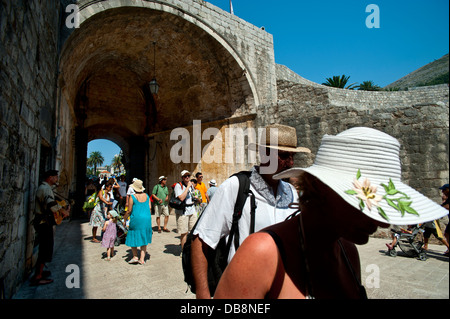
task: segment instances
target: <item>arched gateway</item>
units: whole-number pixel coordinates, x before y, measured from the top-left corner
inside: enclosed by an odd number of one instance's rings
[[[206,180],[214,178],[220,183],[232,173],[251,166],[254,154],[247,154],[245,146],[256,136],[249,134],[268,124],[279,123],[294,126],[298,133],[298,143],[311,149],[314,155],[324,134],[336,134],[354,126],[367,126],[379,129],[401,140],[402,177],[404,182],[439,202],[439,186],[448,182],[449,126],[449,85],[390,92],[351,91],[326,87],[306,80],[283,66],[275,64],[272,35],[257,27],[202,0],[53,0],[49,1],[0,1],[2,64],[0,79],[0,150],[1,175],[0,199],[0,295],[9,298],[26,278],[33,265],[35,234],[32,224],[35,193],[45,169],[56,168],[61,172],[58,193],[67,196],[72,192],[77,193],[79,203],[84,201],[85,164],[88,141],[99,138],[110,139],[124,150],[128,178],[141,177],[149,190],[160,175],[169,176],[169,183],[178,180],[181,170],[202,171]],[[160,86],[158,94],[152,95],[147,84],[155,77]],[[312,157],[296,159],[296,166],[310,165]],[[71,28],[74,13],[80,11],[79,28]],[[237,139],[232,134],[241,132]]]
[[[177,181],[182,169],[209,171],[205,176],[221,181],[237,169],[247,166],[245,160],[238,163],[219,160],[205,162],[198,151],[206,151],[208,146],[219,142],[221,151],[214,151],[224,159],[226,143],[225,130],[230,127],[249,128],[255,127],[256,109],[264,105],[269,106],[276,102],[276,84],[272,37],[265,32],[203,1],[123,1],[78,1],[80,27],[75,29],[64,43],[60,61],[59,89],[60,113],[71,115],[59,117],[60,123],[75,141],[75,156],[66,159],[63,154],[59,159],[61,167],[75,167],[72,184],[76,184],[78,197],[82,199],[85,172],[87,144],[91,140],[100,138],[112,140],[123,149],[128,179],[135,177],[142,178],[148,188],[156,182],[159,175],[168,175],[170,181]],[[173,160],[173,147],[178,143],[187,143],[181,152],[185,152],[183,161]],[[160,88],[157,94],[150,93],[149,83],[155,77]],[[170,138],[175,128],[183,128],[190,134]],[[213,134],[206,136],[202,134],[208,128],[213,128]]]

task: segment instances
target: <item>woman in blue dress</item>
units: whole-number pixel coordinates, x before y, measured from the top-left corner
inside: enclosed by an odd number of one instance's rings
[[[129,230],[128,230],[125,244],[132,249],[133,258],[128,263],[135,264],[137,263],[144,264],[147,250],[147,245],[152,242],[152,231],[151,208],[151,203],[147,194],[143,192],[145,189],[141,180],[137,179],[130,185],[136,193],[129,198],[128,209],[123,220],[125,224],[129,215],[130,217]],[[140,247],[140,258],[138,258],[138,247]]]

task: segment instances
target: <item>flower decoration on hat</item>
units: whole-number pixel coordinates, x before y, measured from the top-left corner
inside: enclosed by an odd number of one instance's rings
[[[377,186],[371,184],[367,178],[361,183],[356,177],[353,181],[354,189],[352,189],[356,192],[356,196],[360,199],[360,205],[363,210],[365,204],[369,208],[367,209],[371,210],[373,205],[378,207],[378,203],[383,199],[382,196],[376,194],[377,192]]]
[[[390,221],[384,210],[379,206],[379,202],[385,200],[389,206],[390,206],[401,213],[402,217],[407,213],[415,215],[419,215],[411,206],[412,202],[411,198],[404,193],[396,189],[396,188],[391,178],[387,186],[383,183],[379,184],[384,188],[386,194],[383,196],[377,194],[378,188],[374,185],[366,178],[365,178],[363,182],[358,181],[361,177],[361,172],[358,170],[356,177],[353,181],[354,188],[344,192],[350,195],[356,195],[359,200],[359,205],[361,210],[365,210],[366,205],[370,212],[373,206],[376,206],[379,214],[387,221]]]

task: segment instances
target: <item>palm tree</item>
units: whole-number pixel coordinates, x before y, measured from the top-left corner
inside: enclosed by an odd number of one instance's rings
[[[349,85],[347,85],[350,76],[347,76],[343,75],[341,76],[334,76],[331,78],[326,78],[326,82],[322,83],[322,85],[338,88],[347,89],[354,89],[356,85],[356,83],[353,83]]]
[[[97,166],[103,165],[104,159],[100,151],[93,151],[87,160],[87,164],[88,166],[92,166],[94,167],[94,171],[93,169],[95,176],[97,173]]]
[[[357,85],[358,90],[373,91],[379,91],[381,88],[379,86],[375,85],[373,81],[363,81],[358,87]]]
[[[119,174],[120,172],[120,168],[122,164],[122,158],[121,154],[116,154],[113,158],[111,165],[113,167],[114,167],[115,171],[117,170],[115,169],[119,170]]]

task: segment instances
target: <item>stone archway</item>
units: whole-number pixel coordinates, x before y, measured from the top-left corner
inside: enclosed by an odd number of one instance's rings
[[[224,39],[191,15],[174,14],[173,8],[162,5],[158,8],[125,6],[99,10],[81,22],[80,28],[75,30],[65,43],[61,56],[59,81],[63,96],[69,109],[74,115],[76,159],[77,193],[81,194],[84,175],[87,142],[96,138],[106,138],[117,142],[130,162],[130,177],[148,178],[150,162],[148,157],[149,139],[159,132],[167,132],[177,127],[189,126],[195,120],[206,122],[223,121],[227,119],[254,114],[259,101],[252,78],[237,54]],[[157,96],[149,93],[148,83],[155,76],[161,88]]]

